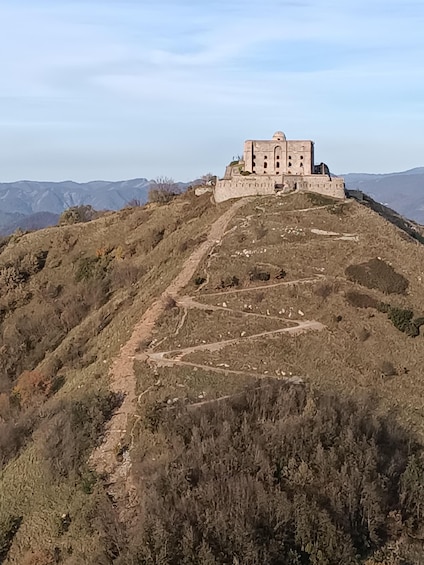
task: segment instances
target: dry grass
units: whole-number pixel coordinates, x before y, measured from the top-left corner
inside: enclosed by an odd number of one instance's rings
[[[82,257],[111,258],[103,277],[111,280],[105,303],[94,310],[85,312],[82,320],[72,324],[61,340],[50,348],[46,345],[40,367],[52,372],[59,371],[64,385],[52,400],[69,402],[93,388],[107,387],[108,367],[110,360],[129,336],[135,323],[152,300],[172,281],[191,248],[181,251],[182,243],[199,239],[208,227],[228,206],[213,207],[207,198],[195,199],[189,195],[183,195],[169,205],[128,209],[88,223],[43,230],[14,239],[2,250],[1,263],[5,264],[18,255],[22,256],[42,250],[49,250],[45,268],[32,275],[29,284],[33,298],[18,306],[3,323],[2,330],[7,334],[7,328],[14,326],[18,316],[27,316],[29,320],[47,313],[46,302],[57,301],[57,293],[49,290],[61,288],[64,294],[74,284],[75,264]],[[61,562],[71,565],[86,562],[101,562],[105,541],[100,534],[89,528],[90,514],[95,517],[99,501],[94,496],[83,492],[83,482],[57,477],[56,481],[46,480],[45,464],[40,449],[40,439],[36,432],[34,439],[15,461],[11,462],[0,474],[0,519],[12,515],[22,515],[24,519],[11,548],[7,563],[20,564],[26,554],[53,550],[55,544],[61,548]],[[72,515],[72,524],[66,536],[61,536],[58,527],[61,515],[68,512]],[[163,237],[146,248],[148,236],[164,229]],[[28,370],[37,368],[29,365]]]
[[[277,378],[296,374],[325,390],[338,390],[347,395],[361,390],[375,391],[381,400],[380,410],[396,409],[401,421],[424,437],[423,336],[413,339],[397,330],[385,314],[363,306],[368,300],[345,298],[364,291],[346,278],[345,269],[378,256],[409,281],[408,294],[394,298],[392,306],[424,313],[424,248],[401,237],[398,230],[371,211],[355,203],[324,207],[314,206],[305,194],[282,198],[259,198],[247,203],[224,237],[199,269],[186,291],[205,304],[260,315],[265,318],[239,315],[225,310],[187,311],[172,303],[158,324],[155,339],[164,341],[156,347],[163,350],[256,333],[282,326],[270,317],[320,321],[327,330],[295,336],[282,335],[241,342],[212,353],[196,352],[184,360],[224,370],[220,373],[194,367],[161,367],[136,362],[139,400],[133,436],[128,438],[138,452],[148,449],[160,458],[165,440],[149,432],[147,424],[158,405],[172,409],[173,403],[216,398],[240,391],[253,377],[226,373],[225,369],[264,374]],[[45,352],[40,368],[50,366],[49,373],[60,372],[64,383],[54,399],[71,399],[91,390],[106,387],[109,362],[130,335],[133,327],[151,302],[169,285],[193,247],[203,238],[211,222],[225,209],[212,207],[207,196],[198,199],[189,194],[176,198],[171,204],[132,208],[85,224],[47,229],[10,240],[0,256],[2,266],[17,256],[49,250],[44,269],[32,275],[27,287],[34,297],[22,300],[3,322],[2,331],[15,325],[18,316],[38,317],[46,310],[46,303],[60,300],[75,275],[75,266],[81,257],[97,257],[99,249],[109,249],[110,264],[105,271],[105,280],[110,279],[106,301],[86,313],[83,319],[70,327],[63,339]],[[86,524],[99,502],[70,480],[47,481],[36,433],[33,443],[0,474],[0,518],[24,514],[24,520],[11,549],[8,563],[19,564],[27,551],[50,551],[55,545],[75,551],[62,561],[68,565],[96,561],[102,541]],[[58,519],[67,511],[73,516],[72,526],[65,536],[58,534]],[[310,230],[357,234],[360,241],[348,241],[314,233]],[[270,281],[250,281],[250,272],[270,272]],[[227,277],[238,277],[239,285],[233,288],[218,288]],[[367,292],[377,302],[386,300],[383,293],[376,290]],[[391,364],[397,374],[383,378]],[[195,284],[196,277],[206,279],[202,285]],[[282,269],[287,272],[284,279],[277,278]]]

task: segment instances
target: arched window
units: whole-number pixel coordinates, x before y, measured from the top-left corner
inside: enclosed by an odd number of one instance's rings
[[[280,168],[280,163],[278,160],[276,163],[276,168]]]
[[[264,165],[264,169],[268,168],[267,167],[267,163],[265,160]]]

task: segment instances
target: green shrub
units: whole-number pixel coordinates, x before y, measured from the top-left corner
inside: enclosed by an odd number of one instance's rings
[[[381,302],[377,305],[380,312],[387,313],[389,319],[397,329],[411,337],[417,337],[420,332],[420,326],[424,324],[424,317],[413,319],[414,314],[412,310],[394,307],[386,303]]]
[[[361,264],[351,265],[347,267],[345,272],[349,280],[359,284],[368,288],[376,289],[386,294],[405,294],[409,284],[408,280],[400,274],[395,271],[391,266],[381,259],[375,258],[367,262]]]
[[[408,329],[411,324],[413,317],[413,311],[407,309],[403,309],[395,307],[390,307],[388,314],[390,320],[396,328],[403,332],[407,332]]]
[[[75,281],[78,282],[91,280],[91,279],[100,281],[105,278],[112,259],[108,254],[103,256],[94,256],[82,257],[77,261],[75,269]]]

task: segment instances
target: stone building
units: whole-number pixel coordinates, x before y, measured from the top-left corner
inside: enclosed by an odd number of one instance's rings
[[[283,132],[277,131],[271,140],[249,140],[245,142],[243,158],[228,165],[223,179],[217,181],[214,191],[215,202],[220,202],[233,198],[254,195],[284,194],[290,192],[297,191],[314,192],[341,199],[345,199],[344,180],[339,177],[331,177],[328,167],[323,163],[314,165],[314,143],[309,140],[287,140]]]

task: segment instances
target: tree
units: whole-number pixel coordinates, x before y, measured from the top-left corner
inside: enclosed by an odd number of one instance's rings
[[[172,178],[164,176],[160,176],[155,179],[150,189],[148,194],[148,198],[149,202],[165,203],[170,201],[179,193],[179,189],[175,182]]]
[[[217,177],[210,172],[203,175],[202,175],[201,179],[204,185],[209,185],[211,186],[216,184]]]

